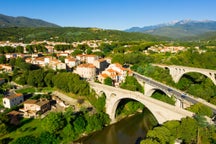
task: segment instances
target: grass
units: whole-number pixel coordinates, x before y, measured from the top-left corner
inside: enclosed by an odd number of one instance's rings
[[[0,139],[9,138],[7,137],[14,139],[28,135],[30,135],[39,136],[42,131],[43,133],[43,130],[40,124],[41,124],[41,120],[39,119],[22,119],[21,121],[21,125],[15,130],[7,134],[0,138]]]
[[[32,87],[26,87],[28,88],[25,88],[21,89],[15,91],[18,93],[34,93],[36,90],[36,88]]]

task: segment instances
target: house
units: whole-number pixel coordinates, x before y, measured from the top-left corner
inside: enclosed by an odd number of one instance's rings
[[[72,57],[66,57],[65,60],[65,64],[70,68],[74,67],[78,65],[79,65],[80,62],[78,62],[80,61]]]
[[[85,55],[85,59],[86,63],[93,64],[97,59],[98,61],[98,56],[96,55]]]
[[[78,66],[77,66],[76,70],[73,72],[79,74],[82,78],[93,79],[96,77],[96,67],[92,64],[82,64]]]
[[[97,71],[97,75],[98,74],[106,69],[108,66],[109,65],[105,59],[97,59],[99,60],[95,60],[93,63],[93,66],[94,64],[97,70],[96,73]]]
[[[119,86],[120,83],[124,82],[124,81],[127,75],[128,76],[132,76],[132,71],[130,69],[126,68],[124,68],[121,64],[117,63],[113,64],[110,64],[102,73],[98,75],[98,80],[102,83],[104,83],[104,78],[105,80],[108,76],[109,77],[115,82],[115,86]]]
[[[4,64],[0,64],[0,71],[8,72],[12,72],[13,69],[12,66]]]
[[[77,55],[76,54],[76,59],[77,59],[81,62],[85,62],[85,55],[81,54]]]
[[[94,62],[95,61],[99,59],[100,58],[96,55],[90,55],[80,54],[82,55],[77,55],[76,58],[77,59],[82,62],[89,63],[89,64],[93,64]]]
[[[38,115],[42,114],[47,111],[51,109],[50,102],[49,100],[45,99],[35,100],[29,99],[25,101],[24,104],[24,108],[19,110],[24,112],[24,117],[28,118],[40,116]]]
[[[3,104],[5,108],[12,108],[12,107],[17,105],[23,102],[24,101],[24,97],[23,94],[19,93],[14,93],[16,94],[12,94],[3,98]]]
[[[8,117],[10,121],[10,124],[17,125],[21,122],[20,121],[21,113],[17,111],[14,110],[8,113],[7,114]]]

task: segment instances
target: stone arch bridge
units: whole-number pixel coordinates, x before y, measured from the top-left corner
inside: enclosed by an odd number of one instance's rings
[[[106,112],[110,117],[113,123],[114,121],[115,123],[115,116],[117,107],[120,101],[127,98],[135,100],[142,103],[146,107],[148,108],[155,117],[157,120],[159,124],[161,124],[167,121],[172,120],[180,120],[181,118],[189,116],[189,117],[193,116],[193,113],[183,109],[160,101],[144,95],[144,94],[137,92],[135,92],[118,88],[101,84],[92,82],[89,82],[91,89],[92,89],[98,94],[105,93],[106,97],[106,103],[105,108],[106,106]]]
[[[189,67],[184,66],[170,65],[155,64],[151,64],[154,66],[163,67],[161,68],[169,69],[169,72],[172,77],[173,81],[176,83],[180,80],[183,75],[187,73],[194,72],[202,74],[211,79],[214,84],[216,85],[216,70],[206,69],[199,68]]]

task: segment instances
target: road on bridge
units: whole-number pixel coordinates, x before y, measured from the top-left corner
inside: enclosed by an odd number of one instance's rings
[[[177,98],[183,100],[185,100],[193,104],[197,103],[201,103],[211,108],[216,115],[216,106],[207,102],[204,100],[200,98],[196,98],[192,96],[190,96],[181,91],[169,86],[154,80],[153,79],[142,75],[135,72],[133,72],[134,77],[135,77],[142,80],[146,83],[153,86],[158,87],[165,91],[166,91],[172,95],[173,95]]]

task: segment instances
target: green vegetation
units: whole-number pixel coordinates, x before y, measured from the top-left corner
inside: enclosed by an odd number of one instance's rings
[[[124,82],[124,84],[123,82],[120,86],[121,88],[133,91],[138,91],[142,93],[144,93],[144,91],[143,86],[140,85],[136,79],[137,78],[135,78],[132,76],[127,76]]]
[[[25,42],[30,42],[34,40],[39,41],[47,40],[58,41],[71,42],[87,40],[102,40],[123,41],[138,41],[142,40],[149,41],[153,41],[161,39],[160,37],[152,36],[147,34],[137,33],[129,33],[121,31],[113,30],[106,30],[94,28],[79,28],[73,27],[53,28],[48,27],[44,28],[20,28],[14,27],[16,28],[7,28],[1,29],[0,37],[0,41],[7,41],[7,40],[20,42],[19,41],[21,40]]]
[[[156,93],[155,91],[151,97],[162,101],[168,103],[172,105],[175,105],[175,98],[174,97],[170,97],[165,94],[164,93],[160,91],[156,91]]]
[[[215,126],[207,124],[204,117],[200,116],[196,116],[195,118],[191,118],[187,117],[188,118],[182,118],[181,121],[169,121],[160,126],[156,127],[152,130],[148,130],[147,136],[145,140],[141,141],[141,144],[151,143],[154,144],[171,144],[175,142],[177,140],[182,141],[182,143],[187,143],[185,144],[194,143],[215,143],[216,141],[215,133],[216,131]]]
[[[200,103],[197,103],[193,105],[186,109],[193,112],[197,114],[198,115],[204,115],[210,117],[214,116],[213,115],[213,113],[212,109]]]
[[[32,93],[36,92],[36,88],[32,87],[26,87],[28,88],[23,88],[15,91],[18,93],[22,93],[25,94]]]
[[[1,123],[0,122],[1,129],[2,127],[0,135],[1,133],[5,136],[1,138],[1,142],[8,140],[8,138],[10,142],[12,139],[12,143],[25,143],[29,142],[34,143],[58,143],[62,142],[64,143],[68,143],[79,138],[83,133],[87,133],[101,129],[110,122],[108,115],[102,112],[91,114],[86,111],[75,113],[71,110],[73,109],[69,107],[64,113],[56,113],[52,112],[47,115],[44,119],[24,119],[23,124],[22,122],[17,126],[13,126],[13,130],[8,132],[8,131],[4,132],[4,127],[6,126]],[[3,118],[0,119],[3,120]]]
[[[116,116],[120,118],[127,116],[128,116],[144,109],[144,105],[141,103],[134,100],[128,99],[123,99],[123,101],[122,99],[118,105],[116,112]]]
[[[88,100],[92,105],[93,106],[95,107],[98,112],[104,111],[105,105],[106,96],[103,92],[101,95],[98,95],[94,92],[92,92],[86,97]]]
[[[104,84],[106,85],[113,86],[113,80],[109,77],[108,77],[104,79]]]

